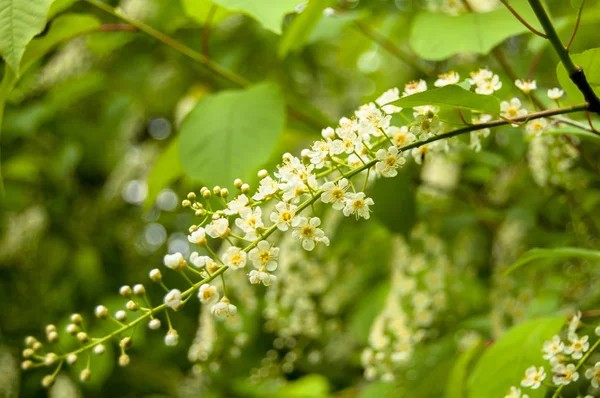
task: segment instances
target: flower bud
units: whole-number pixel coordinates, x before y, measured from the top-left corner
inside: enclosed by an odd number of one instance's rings
[[[152,269],[149,274],[151,280],[154,282],[158,283],[162,281],[162,275],[160,271],[161,270],[154,268],[156,269]]]
[[[78,358],[76,354],[68,354],[66,358],[66,362],[70,365],[72,365],[76,362]]]
[[[79,331],[79,327],[75,324],[72,323],[67,325],[66,330],[70,335],[76,335]]]
[[[54,364],[58,359],[58,358],[57,354],[53,353],[49,353],[45,356],[44,360],[44,364],[47,366],[50,366]]]
[[[133,289],[134,294],[139,297],[143,296],[146,293],[145,288],[142,284],[136,284]]]
[[[81,315],[77,313],[73,314],[72,314],[70,318],[72,323],[77,324],[79,324],[83,322],[83,319]]]
[[[96,355],[100,355],[104,353],[105,351],[105,346],[103,344],[99,344],[95,346],[93,350]]]
[[[186,208],[191,206],[191,204],[190,200],[186,199],[183,199],[181,203],[182,207]]]
[[[160,328],[161,326],[161,322],[159,319],[155,318],[149,322],[148,327],[152,330],[156,330]]]
[[[247,185],[246,183],[242,185],[240,189],[241,189],[242,193],[246,194],[247,193],[250,191],[250,187],[248,183]]]
[[[131,287],[127,285],[125,285],[121,287],[119,291],[120,295],[126,298],[127,298],[131,297],[132,293]]]
[[[34,343],[38,341],[37,340],[35,337],[31,336],[27,336],[25,339],[25,345],[29,347],[33,346]]]
[[[170,329],[167,333],[165,337],[165,344],[168,346],[174,346],[178,344],[178,339],[179,337],[177,331],[174,329]]]
[[[132,341],[131,337],[126,337],[120,340],[120,347],[124,349],[125,350],[131,347],[132,343]]]
[[[89,368],[85,368],[87,369],[82,370],[79,377],[80,379],[80,381],[85,382],[90,380],[91,378],[91,371]]]
[[[48,388],[52,386],[54,384],[55,380],[55,379],[54,375],[46,375],[42,380],[42,385],[44,388]]]
[[[127,317],[127,315],[125,311],[120,310],[116,312],[115,317],[119,322],[125,322]]]
[[[130,362],[130,358],[129,355],[125,354],[123,354],[119,356],[119,360],[118,361],[120,366],[123,367],[128,366]]]
[[[138,304],[135,302],[131,300],[126,303],[126,309],[133,312],[138,310],[139,308]]]
[[[242,187],[243,183],[243,182],[240,178],[234,180],[234,186],[239,189]]]
[[[105,319],[107,318],[109,313],[107,308],[106,307],[102,305],[98,305],[95,309],[95,314],[97,318],[101,319]]]
[[[39,342],[37,340],[32,346],[32,347],[34,351],[38,351],[42,349],[43,345]]]
[[[22,350],[22,357],[26,359],[31,358],[34,354],[34,353],[33,349],[29,348]]]
[[[191,200],[195,200],[196,198],[196,194],[193,192],[189,192],[187,196],[187,199]]]
[[[21,369],[25,370],[29,370],[29,369],[33,368],[34,364],[31,360],[26,360],[21,363]]]
[[[89,340],[89,335],[86,333],[82,331],[78,333],[77,334],[77,339],[82,343],[88,342]]]
[[[52,332],[56,332],[56,330],[57,330],[55,325],[51,324],[50,324],[46,326],[46,333],[48,334]]]
[[[204,186],[200,192],[204,199],[209,199],[211,196],[211,191],[207,188],[205,187]]]
[[[56,331],[52,331],[48,333],[47,337],[49,342],[52,343],[57,342],[59,338],[58,334]]]
[[[260,180],[261,178],[261,180],[267,177],[268,175],[268,171],[264,169],[258,171],[257,175]]]
[[[214,195],[219,196],[220,196],[221,188],[221,187],[217,185],[218,186],[213,187],[213,190],[212,191]]]
[[[224,198],[228,197],[229,196],[229,192],[227,188],[222,188],[220,192],[220,196]]]

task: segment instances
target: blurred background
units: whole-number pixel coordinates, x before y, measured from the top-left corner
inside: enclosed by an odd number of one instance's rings
[[[77,371],[64,370],[53,388],[46,392],[39,383],[45,371],[20,372],[20,353],[25,335],[42,336],[46,323],[64,329],[74,311],[92,318],[93,308],[100,303],[116,309],[127,301],[117,294],[121,285],[148,281],[148,270],[161,266],[164,253],[190,252],[186,231],[195,218],[179,206],[188,191],[197,191],[204,181],[189,176],[179,163],[176,142],[182,121],[200,98],[236,86],[193,60],[82,0],[56,13],[92,14],[102,23],[96,31],[69,40],[31,66],[8,97],[2,128],[2,170],[5,192],[0,198],[0,391],[7,397],[139,397],[328,396],[344,397],[441,396],[450,370],[459,353],[478,342],[498,337],[511,325],[536,316],[592,308],[598,301],[598,268],[585,261],[570,261],[529,268],[514,278],[501,278],[499,273],[528,248],[558,245],[598,248],[598,149],[579,143],[574,166],[557,172],[550,155],[544,167],[527,164],[532,145],[508,126],[484,141],[481,153],[468,150],[468,137],[456,143],[457,151],[427,160],[422,168],[411,162],[396,179],[377,182],[373,187],[374,219],[364,223],[328,216],[332,247],[307,256],[290,254],[290,273],[278,288],[258,288],[233,281],[243,321],[237,325],[214,324],[194,303],[173,317],[181,338],[178,347],[165,347],[162,333],[137,329],[130,367],[118,369],[115,346],[93,361],[91,382],[79,384]],[[466,77],[469,71],[486,66],[497,72],[505,83],[498,96],[507,99],[518,93],[496,57],[462,52],[443,60],[420,59],[408,45],[412,24],[417,13],[437,11],[435,2],[392,0],[333,1],[301,46],[283,58],[278,55],[280,37],[247,15],[219,9],[209,19],[205,6],[191,0],[124,0],[107,2],[129,17],[152,26],[252,82],[273,81],[282,89],[289,111],[285,127],[272,151],[266,151],[261,167],[273,167],[284,152],[296,153],[320,135],[319,131],[391,87],[403,87],[406,82],[452,69]],[[435,268],[445,281],[435,320],[428,325],[427,344],[421,344],[395,384],[365,381],[361,355],[386,304],[395,260],[418,258]],[[556,55],[537,43],[532,35],[516,35],[499,46],[520,78],[536,63],[535,78],[542,89],[556,86]],[[598,8],[592,0],[571,52],[576,53],[597,44]],[[553,14],[563,22],[566,37],[574,14],[567,2],[551,2]],[[90,327],[98,335],[111,329],[99,322]],[[285,29],[298,14],[289,14],[282,22]],[[163,300],[158,289],[151,293],[154,303]],[[543,172],[558,176],[552,181],[544,180]]]

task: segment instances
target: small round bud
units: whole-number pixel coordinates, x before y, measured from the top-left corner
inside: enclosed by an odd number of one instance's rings
[[[50,331],[47,336],[48,340],[50,343],[54,343],[58,341],[59,337],[58,333],[55,331]]]
[[[116,312],[115,317],[117,320],[121,322],[125,322],[127,317],[127,315],[125,311],[120,310]]]
[[[234,180],[234,186],[239,189],[243,185],[243,181],[240,179],[238,178]]]
[[[77,338],[80,342],[84,343],[88,341],[89,341],[89,335],[86,333],[82,331],[78,333],[77,334]]]
[[[159,319],[155,318],[149,322],[148,327],[152,330],[156,330],[160,328],[161,326],[161,322]]]
[[[595,334],[598,336],[600,336],[600,326],[599,326],[595,328]]]
[[[128,366],[130,362],[130,358],[129,355],[125,354],[123,354],[119,356],[119,360],[118,361],[120,366],[123,367]]]
[[[143,296],[146,293],[145,288],[142,284],[136,284],[135,286],[134,284],[133,290],[134,294],[139,297]]]
[[[49,353],[45,356],[44,360],[44,364],[47,366],[50,366],[54,364],[58,359],[58,358],[57,354],[53,353]]]
[[[178,344],[178,339],[179,337],[177,331],[174,329],[170,329],[167,333],[165,337],[165,344],[168,346],[174,346]]]
[[[102,305],[98,305],[95,309],[95,314],[97,318],[102,319],[106,319],[109,313],[107,307],[106,307]]]
[[[127,302],[126,305],[127,310],[134,312],[140,309],[137,303],[131,300]]]
[[[31,336],[27,336],[25,339],[25,345],[29,347],[33,346],[34,343],[38,341],[37,340],[35,337]]]
[[[55,325],[51,324],[50,324],[46,326],[46,333],[48,334],[52,332],[56,332],[56,330],[57,330]]]
[[[91,371],[89,368],[85,368],[87,369],[82,370],[79,377],[80,379],[80,381],[85,382],[90,380],[91,378]]]
[[[222,188],[220,192],[220,196],[224,198],[228,197],[229,196],[229,192],[227,188]]]
[[[126,349],[130,348],[132,344],[132,340],[131,337],[126,337],[120,340],[120,347],[121,347],[126,350]]]
[[[79,328],[76,324],[70,323],[72,324],[67,325],[66,330],[70,335],[75,335],[79,332]]]
[[[250,191],[250,187],[248,183],[247,185],[246,183],[242,185],[240,189],[241,189],[242,193],[246,194],[247,193]]]
[[[204,216],[206,213],[206,211],[202,209],[199,209],[195,211],[195,215],[199,217]]]
[[[119,291],[120,295],[126,298],[127,298],[131,297],[132,293],[131,287],[127,285],[125,285],[121,287]]]
[[[34,354],[34,353],[33,349],[29,348],[22,350],[22,357],[26,359],[31,358]]]
[[[77,324],[79,324],[83,322],[83,319],[81,315],[77,313],[73,313],[70,318],[72,323]]]
[[[52,386],[53,385],[55,381],[55,377],[52,375],[46,375],[42,380],[42,385],[44,388],[48,388]]]
[[[149,274],[151,280],[154,282],[158,283],[162,281],[162,275],[160,271],[161,270],[154,268],[156,269],[152,269]]]
[[[262,170],[258,171],[257,175],[259,179],[263,179],[267,177],[268,175],[268,171],[264,169],[260,169]]]
[[[191,200],[195,200],[196,198],[196,194],[193,192],[189,192],[187,196],[187,199]]]
[[[21,369],[25,370],[29,370],[29,369],[33,368],[34,364],[33,361],[29,360],[26,360],[21,363]]]
[[[219,196],[220,196],[221,188],[220,186],[215,186],[212,191],[214,195]]]
[[[215,221],[219,219],[220,218],[221,218],[219,214],[215,213],[216,214],[213,214],[211,218],[212,218],[213,221]]]
[[[104,353],[105,351],[105,346],[103,344],[99,344],[95,346],[93,350],[96,355],[100,355]]]
[[[192,204],[191,204],[190,200],[186,199],[183,199],[181,203],[182,207],[187,208],[187,207],[191,207]]]
[[[201,195],[202,195],[204,199],[209,199],[211,196],[211,192],[208,188],[204,187],[203,188],[201,191]]]
[[[66,362],[70,365],[72,365],[76,362],[78,358],[76,354],[68,354],[66,358]]]
[[[35,351],[38,351],[42,349],[43,345],[38,341],[37,341],[32,345],[32,349]]]

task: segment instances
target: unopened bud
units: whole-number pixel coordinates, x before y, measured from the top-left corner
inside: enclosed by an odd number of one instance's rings
[[[143,296],[146,293],[145,288],[142,284],[136,284],[135,286],[134,284],[133,290],[134,294],[139,297]]]
[[[127,317],[127,315],[125,311],[120,310],[116,312],[115,317],[117,320],[121,322],[125,322]]]
[[[137,303],[131,300],[127,302],[126,305],[127,310],[134,312],[135,311],[139,310],[139,307]]]
[[[79,377],[80,379],[80,381],[85,382],[90,380],[91,378],[91,371],[89,368],[85,368],[87,369],[82,370]]]
[[[248,183],[247,185],[246,183],[242,185],[240,189],[241,189],[242,193],[246,194],[247,193],[250,191],[250,187]]]
[[[55,377],[52,375],[46,375],[42,380],[42,385],[44,388],[48,388],[52,386],[53,385],[55,381]]]
[[[229,196],[229,192],[227,188],[222,188],[220,191],[220,196],[224,198],[228,197]]]
[[[123,367],[128,366],[130,362],[130,358],[129,355],[125,354],[123,354],[119,356],[119,360],[118,361],[120,366]]]
[[[77,324],[78,324],[82,323],[83,319],[81,315],[77,313],[73,314],[72,314],[70,318],[72,323]]]
[[[89,341],[89,335],[86,333],[82,331],[82,332],[77,333],[77,338],[80,342],[84,343],[88,341]]]
[[[106,319],[109,313],[107,307],[106,307],[102,305],[98,305],[95,309],[95,313],[96,317],[100,319]]]
[[[152,281],[158,283],[162,281],[162,275],[160,271],[160,270],[155,268],[150,271],[149,275]]]
[[[267,177],[268,175],[268,171],[264,169],[263,169],[259,171],[258,171],[257,175],[259,179],[263,179]]]
[[[234,186],[239,189],[243,185],[243,181],[239,178],[234,180]]]
[[[127,298],[131,297],[132,293],[131,287],[127,285],[125,285],[121,287],[119,291],[120,295],[126,298]]]

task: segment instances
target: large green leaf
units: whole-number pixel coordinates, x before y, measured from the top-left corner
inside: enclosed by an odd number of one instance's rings
[[[415,17],[410,34],[409,40],[412,48],[420,57],[430,60],[442,60],[458,53],[475,53],[485,55],[506,39],[512,36],[528,32],[528,28],[524,27],[506,8],[502,7],[488,13],[468,13],[456,16],[439,13],[422,12]],[[511,1],[511,5],[518,11],[520,15],[537,29],[538,25],[535,15],[525,0],[518,1]]]
[[[571,57],[575,64],[583,68],[586,77],[596,95],[600,95],[600,48],[594,48],[579,54],[572,54]],[[560,84],[571,99],[579,101],[579,99],[583,99],[583,96],[576,86],[571,80],[567,72],[562,63],[559,63],[557,67],[557,76]]]
[[[383,178],[376,181],[373,187],[372,197],[376,205],[373,214],[376,218],[392,232],[407,235],[416,222],[417,216],[415,190],[408,173],[404,170],[400,170],[397,176],[393,178]]]
[[[454,364],[446,382],[445,398],[466,398],[466,381],[475,360],[482,350],[482,344],[478,344],[461,353]]]
[[[509,274],[518,268],[532,261],[540,259],[558,259],[571,258],[573,257],[600,260],[600,251],[568,247],[563,247],[561,248],[545,249],[535,248],[530,250],[525,253],[505,271],[505,274]]]
[[[284,58],[290,52],[300,49],[308,40],[312,32],[322,18],[324,10],[334,2],[331,0],[311,0],[304,10],[297,16],[293,20],[282,36],[279,44],[278,51],[279,57]]]
[[[189,176],[199,179],[205,184],[231,187],[233,180],[237,178],[248,180],[269,157],[283,128],[285,115],[284,102],[277,86],[269,83],[257,85],[245,90],[230,90],[207,96],[200,100],[184,121],[181,128],[180,145],[180,158],[185,171]]]
[[[180,177],[184,175],[184,171],[179,158],[179,138],[176,138],[171,141],[167,147],[157,158],[148,177],[148,193],[144,205],[147,209],[153,204],[160,191]]]
[[[289,382],[282,387],[274,396],[278,398],[303,398],[308,397],[321,398],[325,398],[329,396],[328,392],[330,388],[328,379],[324,376],[319,374],[309,374],[291,382]]]
[[[52,4],[48,12],[47,19],[50,20],[55,16],[60,13],[71,7],[71,6],[79,0],[53,0]]]
[[[52,0],[0,0],[0,54],[16,75],[19,75],[19,64],[28,43],[32,40],[34,36],[42,31],[46,23],[46,17]]]
[[[294,11],[296,7],[304,1],[301,0],[212,0],[212,2],[221,6],[231,11],[238,11],[246,14],[261,23],[263,27],[277,34],[281,34],[282,30],[281,26],[284,16]]]
[[[432,105],[449,106],[495,114],[500,112],[500,100],[494,96],[477,94],[467,90],[457,85],[449,85],[444,87],[432,89],[422,92],[403,97],[393,103],[404,108],[412,108],[417,106]]]
[[[181,0],[184,11],[188,16],[201,25],[205,25],[208,19],[208,16],[212,13],[210,21],[211,24],[216,24],[232,14],[229,11],[210,2],[211,1],[199,0]],[[212,7],[217,7],[213,11]]]
[[[490,397],[501,397],[507,394],[511,386],[518,386],[524,375],[526,369],[531,366],[547,366],[547,362],[542,357],[541,350],[544,342],[559,332],[565,320],[558,317],[547,317],[529,321],[515,327],[510,330],[486,350],[475,366],[468,380],[467,389],[469,398]],[[544,397],[545,388],[535,390],[528,389],[527,393],[530,398]]]

